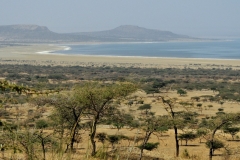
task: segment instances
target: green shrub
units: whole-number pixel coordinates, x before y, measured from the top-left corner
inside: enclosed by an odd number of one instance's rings
[[[158,147],[159,143],[158,142],[156,143],[147,143],[143,146],[144,145],[138,146],[138,148],[148,150],[150,151]]]
[[[212,145],[213,151],[215,151],[213,150],[219,149],[224,147],[224,143],[222,141],[218,140],[213,140],[213,147]],[[211,146],[211,141],[209,140],[205,143],[207,148],[210,148]]]
[[[224,111],[224,109],[222,108],[218,108],[219,113],[220,112]]]
[[[151,105],[149,104],[145,104],[140,106],[139,105],[138,110],[147,110],[151,109]]]
[[[38,120],[36,123],[36,128],[41,129],[49,127],[48,126],[48,124],[46,120],[40,119],[42,120]]]

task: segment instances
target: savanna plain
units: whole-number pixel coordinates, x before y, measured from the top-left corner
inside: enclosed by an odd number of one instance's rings
[[[60,160],[75,159],[92,160],[96,159],[129,160],[165,160],[186,159],[203,160],[208,159],[221,160],[225,159],[234,160],[240,159],[240,150],[239,146],[240,140],[240,113],[240,81],[240,66],[239,60],[189,59],[165,58],[104,57],[88,56],[81,56],[42,54],[36,54],[43,50],[54,51],[62,49],[62,47],[51,45],[15,45],[0,47],[0,134],[1,159],[29,159]]]

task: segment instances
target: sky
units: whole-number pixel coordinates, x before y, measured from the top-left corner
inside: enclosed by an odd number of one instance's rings
[[[82,32],[107,30],[115,28],[121,25],[134,25],[145,28],[171,31],[178,34],[200,37],[240,37],[240,0],[0,0],[0,25],[25,24],[33,24],[42,26],[46,26],[52,31],[60,33]]]

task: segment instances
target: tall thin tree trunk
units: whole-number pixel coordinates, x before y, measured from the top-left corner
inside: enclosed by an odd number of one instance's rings
[[[212,135],[211,136],[211,140],[209,150],[209,160],[212,160],[212,158],[214,154],[214,146],[213,148],[214,142],[214,138],[215,134],[217,131],[219,129],[225,124],[229,122],[231,120],[229,119],[224,121],[214,129]]]
[[[176,155],[177,158],[179,155],[179,146],[178,133],[177,127],[174,125],[175,139]]]
[[[78,126],[78,122],[80,121],[81,116],[78,116],[77,120],[74,124],[72,128],[70,136],[71,136],[70,139],[71,139],[70,143],[70,147],[71,153],[73,151],[74,147],[75,138],[77,126]]]
[[[96,153],[96,141],[94,140],[96,132],[97,119],[96,118],[93,122],[91,130],[90,138],[92,146],[92,151],[91,156],[94,156]]]
[[[141,160],[143,155],[143,151],[145,146],[149,139],[152,133],[153,132],[147,131],[146,132],[145,137],[141,147],[142,147],[140,151],[140,155],[139,160]]]
[[[41,143],[43,155],[43,160],[46,160],[46,152],[45,147],[44,140],[45,139],[41,138]]]
[[[211,140],[211,143],[209,151],[209,160],[212,160],[213,152],[213,140]]]

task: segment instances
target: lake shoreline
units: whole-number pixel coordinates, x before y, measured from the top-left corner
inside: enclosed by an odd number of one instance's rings
[[[48,52],[48,54],[62,55],[73,56],[84,56],[107,57],[119,57],[142,58],[185,58],[195,59],[228,60],[236,60],[234,59],[240,60],[240,57],[238,53],[240,50],[239,46],[240,42],[239,40],[223,40],[219,41],[205,42],[207,41],[199,42],[175,42],[177,43],[171,42],[143,42],[121,43],[100,43],[78,44],[66,44],[58,46],[60,47],[66,47],[61,50]],[[44,51],[43,54],[47,54]]]
[[[188,58],[184,58],[152,57],[130,57],[118,56],[120,57],[112,56],[102,56],[80,55],[73,55],[45,54],[40,54],[36,52],[41,52],[48,51],[55,52],[66,49],[69,46],[63,45],[65,46],[57,46],[52,44],[50,45],[42,45],[20,46],[13,46],[0,48],[0,53],[1,57],[0,60],[0,64],[6,64],[15,65],[19,64],[21,65],[25,64],[34,65],[51,65],[58,66],[56,65],[67,66],[96,66],[94,67],[105,66],[128,67],[151,68],[194,68],[192,69],[203,68],[209,69],[216,68],[224,69],[228,68],[239,69],[240,60],[236,59],[208,59]]]

